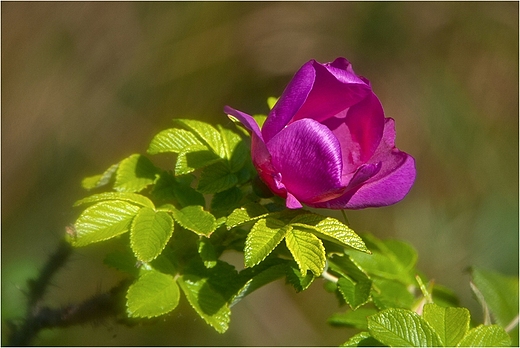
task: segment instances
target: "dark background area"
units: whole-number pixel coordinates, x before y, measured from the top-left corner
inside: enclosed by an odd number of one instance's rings
[[[310,58],[324,63],[342,55],[351,61],[357,73],[369,78],[388,115],[396,120],[398,147],[416,157],[418,175],[410,195],[393,207],[346,212],[354,230],[407,241],[419,251],[419,267],[430,278],[455,290],[477,319],[482,314],[469,289],[467,266],[476,265],[511,275],[518,275],[518,233],[519,11],[518,2],[172,2],[49,2],[2,2],[2,14],[2,129],[2,342],[8,332],[4,319],[23,316],[25,280],[36,274],[78,212],[71,207],[74,201],[87,195],[80,185],[82,178],[99,173],[132,153],[144,153],[154,134],[172,125],[172,118],[194,118],[216,123],[228,122],[222,108],[227,104],[250,113],[266,113],[268,96],[279,96],[295,71]],[[173,313],[130,329],[108,321],[67,329],[45,330],[34,343],[40,345],[340,345],[351,335],[348,331],[327,326],[326,319],[339,309],[335,298],[323,289],[321,280],[299,295],[281,280],[256,292],[233,308],[229,331],[221,336],[197,317],[184,299]],[[110,246],[94,245],[77,250],[69,263],[59,273],[45,298],[47,304],[58,306],[76,302],[115,286],[122,275],[102,265],[102,258]]]

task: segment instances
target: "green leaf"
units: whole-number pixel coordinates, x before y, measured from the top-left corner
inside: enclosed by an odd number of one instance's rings
[[[324,239],[365,252],[370,253],[362,239],[350,228],[336,219],[315,214],[303,214],[295,217],[291,222],[291,224],[307,225],[313,227],[317,236]]]
[[[260,219],[269,215],[268,210],[263,206],[257,203],[249,203],[243,207],[235,210],[229,215],[226,222],[226,226],[228,230],[237,226]]]
[[[249,150],[240,136],[228,129],[224,128],[219,125],[219,128],[223,142],[225,154],[225,157],[228,161],[230,169],[232,173],[238,172],[243,166],[249,154]]]
[[[270,97],[267,99],[267,103],[270,110],[272,109],[279,99],[280,98],[274,97]]]
[[[320,239],[313,234],[306,231],[297,226],[287,225],[292,227],[287,230],[285,238],[287,246],[293,256],[299,267],[302,275],[306,275],[307,271],[309,270],[317,277],[321,275],[325,267],[326,256],[324,247]]]
[[[156,200],[160,200],[170,202],[174,200],[182,207],[193,205],[198,205],[205,206],[205,199],[203,195],[190,186],[191,183],[194,177],[190,174],[183,176],[176,177],[164,171],[159,177],[154,186],[152,194]]]
[[[246,239],[244,251],[245,263],[245,267],[252,267],[264,260],[283,239],[287,232],[289,231],[290,227],[286,226],[284,222],[271,217],[267,217],[256,222],[253,226]]]
[[[180,292],[177,284],[171,275],[164,274],[154,270],[148,270],[143,272],[136,282],[129,287],[126,297],[127,299],[127,313],[132,317],[150,318],[165,314],[176,308],[179,302],[180,296]]]
[[[122,251],[118,250],[107,254],[103,261],[106,265],[127,273],[131,275],[136,277],[139,273],[139,268],[137,267],[138,261],[133,254],[130,249],[127,251]]]
[[[118,163],[111,166],[102,174],[89,177],[86,178],[82,180],[82,187],[88,190],[90,190],[101,187],[108,184],[112,178],[114,173],[116,172],[119,166],[119,163]]]
[[[463,339],[459,342],[458,347],[502,347],[511,346],[511,339],[502,327],[498,325],[493,325],[487,326],[481,325],[477,327],[470,330]]]
[[[208,194],[221,192],[231,188],[238,183],[238,179],[235,174],[230,172],[229,166],[225,162],[220,161],[209,166],[203,169],[199,181],[197,188],[199,192]]]
[[[175,166],[175,175],[178,176],[190,173],[196,170],[210,165],[222,159],[203,145],[192,145],[187,147],[182,151],[178,154],[177,159]]]
[[[519,299],[519,286],[518,277],[507,277],[503,275],[480,268],[472,268],[472,276],[473,282],[482,294],[497,324],[505,327],[518,315]]]
[[[351,278],[355,281],[365,281],[369,280],[368,275],[356,264],[352,260],[348,255],[341,255],[333,254],[328,261],[330,269],[335,272],[345,277]]]
[[[426,346],[430,347],[435,346],[442,346],[442,342],[439,336],[427,322],[417,314],[409,310],[392,308],[380,312],[367,318],[370,335],[387,346],[398,346],[415,347]]]
[[[171,217],[167,212],[157,211],[146,207],[139,210],[132,223],[130,234],[130,242],[133,252],[140,261],[149,262],[156,258],[162,251],[171,237],[173,232],[174,225]]]
[[[365,304],[369,301],[372,282],[368,279],[363,280],[355,282],[351,279],[347,277],[340,277],[337,284],[339,290],[342,295],[349,306],[354,310]]]
[[[204,146],[197,138],[192,132],[185,130],[181,129],[171,128],[162,131],[155,136],[152,140],[148,148],[147,152],[150,154],[155,154],[167,152],[179,153],[184,151],[188,147],[193,145],[197,145]]]
[[[359,308],[355,310],[350,310],[346,312],[342,313],[335,313],[328,319],[328,323],[333,326],[346,327],[359,329],[364,330],[368,330],[368,326],[367,317],[377,313],[377,310],[373,308]]]
[[[312,283],[316,278],[313,273],[309,271],[304,275],[302,275],[300,270],[295,262],[291,262],[295,264],[294,266],[290,265],[287,269],[286,274],[286,281],[294,287],[297,292],[305,291]]]
[[[178,283],[190,304],[201,317],[219,333],[224,333],[229,328],[230,314],[230,310],[225,300],[221,294],[212,289],[208,283],[207,279],[198,277],[193,275],[182,276],[177,279]]]
[[[393,279],[398,280],[407,285],[415,284],[415,275],[414,268],[417,257],[415,250],[409,245],[403,242],[395,240],[391,240],[381,241],[377,240],[373,237],[367,235],[368,240],[373,246],[367,246],[374,253],[371,255],[355,250],[348,250],[347,252],[354,262],[360,266],[368,275],[373,275],[387,279]]]
[[[211,125],[207,123],[201,121],[189,119],[174,119],[174,122],[183,126],[194,133],[197,137],[201,140],[217,155],[222,158],[225,158],[225,151],[222,139],[219,132]]]
[[[385,346],[380,342],[378,341],[374,338],[367,332],[360,332],[352,337],[347,341],[340,346],[345,347],[366,347]]]
[[[240,272],[240,276],[248,279],[238,292],[232,297],[230,308],[236,304],[246,296],[263,286],[286,275],[287,262],[280,262],[280,260],[276,260],[274,264],[270,265],[266,268],[263,264],[269,262],[267,261],[255,267],[245,269]]]
[[[210,213],[204,210],[202,206],[189,206],[185,207],[180,210],[175,209],[172,205],[171,212],[175,220],[184,228],[203,236],[209,237],[214,230],[218,227],[215,217]]]
[[[76,247],[84,246],[93,243],[109,239],[119,235],[128,231],[132,220],[140,208],[132,204],[122,201],[106,201],[97,203],[85,209],[78,218],[74,224],[76,231],[76,237],[72,244]]]
[[[456,346],[463,337],[465,336],[469,329],[470,321],[470,313],[466,308],[446,307],[441,307],[435,304],[425,304],[423,310],[423,317],[439,335],[444,346]]]
[[[410,309],[414,302],[414,296],[403,283],[393,280],[374,278],[372,278],[373,283],[371,295],[374,303],[379,309],[396,308],[405,308]]]
[[[213,245],[208,238],[204,237],[200,237],[202,238],[198,240],[198,251],[201,258],[204,263],[205,267],[210,268],[216,266],[218,257],[217,258],[217,254]]]
[[[121,192],[138,192],[150,185],[154,183],[159,172],[159,171],[148,158],[139,154],[134,154],[120,162],[119,167],[116,174],[116,178],[114,186],[114,190]]]
[[[144,207],[155,208],[153,202],[148,198],[142,195],[134,193],[122,192],[106,192],[104,193],[96,194],[82,199],[75,202],[73,206],[78,206],[83,204],[114,200],[120,201],[124,201],[128,202]]]
[[[240,188],[237,187],[233,187],[229,189],[215,194],[212,199],[210,204],[211,210],[215,213],[219,213],[227,215],[234,209],[238,206],[244,196]]]

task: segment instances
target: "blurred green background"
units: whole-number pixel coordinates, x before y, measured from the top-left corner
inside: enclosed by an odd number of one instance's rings
[[[401,203],[390,207],[348,212],[354,230],[408,241],[419,251],[419,267],[437,282],[453,288],[476,318],[482,315],[469,290],[467,266],[476,265],[511,275],[518,275],[518,236],[519,2],[374,2],[161,2],[157,3],[135,2],[2,2],[2,285],[2,342],[9,331],[3,320],[23,316],[25,279],[35,275],[77,214],[70,205],[87,194],[79,187],[82,177],[97,174],[132,153],[144,153],[153,134],[172,125],[171,118],[188,117],[224,124],[228,121],[221,108],[227,104],[250,113],[267,113],[266,97],[279,95],[296,70],[311,57],[325,63],[342,55],[351,61],[357,73],[369,78],[388,115],[396,120],[398,147],[416,157],[418,174],[413,190]],[[106,321],[80,327],[44,331],[34,343],[40,345],[339,345],[351,335],[347,330],[328,327],[326,319],[339,309],[335,298],[323,290],[321,280],[299,295],[280,280],[256,292],[233,308],[230,331],[220,336],[197,317],[184,300],[175,312],[131,329]],[[57,306],[77,302],[114,286],[122,275],[103,266],[104,247],[95,245],[77,250],[69,263],[59,273],[45,298],[47,304]]]

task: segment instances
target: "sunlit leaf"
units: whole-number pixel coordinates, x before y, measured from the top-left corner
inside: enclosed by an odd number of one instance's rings
[[[207,268],[211,268],[215,266],[217,264],[217,260],[218,258],[215,249],[213,245],[208,238],[204,237],[202,237],[202,238],[198,240],[198,251],[201,258]]]
[[[191,145],[182,150],[177,156],[177,160],[175,166],[175,175],[178,176],[190,173],[196,170],[210,165],[216,162],[221,160],[221,158],[213,152],[209,150],[207,146],[201,145]]]
[[[318,237],[356,249],[365,252],[369,252],[360,236],[359,236],[350,228],[336,219],[315,214],[303,214],[295,217],[290,223],[293,224],[309,225],[315,228],[315,233]]]
[[[435,346],[442,346],[442,342],[439,336],[433,329],[424,319],[414,312],[409,310],[392,308],[380,312],[372,316],[368,317],[368,326],[371,336],[386,345],[391,346],[415,347],[426,346],[430,347]]]
[[[118,163],[111,166],[103,173],[99,175],[88,177],[82,180],[82,187],[89,190],[101,187],[108,184],[119,167],[119,163]]]
[[[444,346],[456,346],[463,337],[465,336],[469,329],[470,321],[470,313],[466,308],[446,307],[441,307],[435,304],[426,304],[423,309],[423,317],[439,335]]]
[[[211,125],[207,123],[201,121],[190,119],[174,119],[174,122],[183,126],[194,133],[197,137],[201,140],[217,155],[221,158],[225,158],[225,151],[221,136],[219,132]]]
[[[78,218],[75,223],[76,236],[72,244],[77,247],[83,246],[112,238],[128,231],[132,220],[141,207],[122,201],[103,201],[95,204],[85,209]]]
[[[253,226],[247,237],[244,250],[245,263],[246,267],[251,267],[259,263],[266,258],[283,239],[290,228],[287,228],[284,222],[273,218],[267,217],[256,222]]]
[[[116,200],[129,202],[137,205],[145,207],[154,208],[153,202],[148,198],[142,195],[136,193],[122,192],[106,192],[104,193],[96,194],[82,199],[75,202],[73,206],[78,206],[83,204],[94,203],[104,201]]]
[[[303,230],[297,226],[287,225],[293,228],[288,229],[285,236],[286,244],[298,265],[302,275],[305,275],[309,269],[315,276],[320,276],[324,270],[326,257],[323,245],[320,239],[313,234]]]
[[[459,342],[458,346],[463,347],[504,347],[511,346],[511,340],[509,336],[506,332],[501,326],[497,325],[491,325],[487,326],[483,325],[480,325],[475,328],[471,329],[461,341]]]
[[[175,209],[172,205],[171,212],[176,222],[177,222],[184,228],[203,236],[209,237],[212,232],[214,232],[217,227],[217,222],[214,216],[210,213],[204,210],[202,206],[189,206],[185,207],[180,210]]]
[[[229,215],[226,222],[226,226],[228,230],[234,227],[250,222],[255,221],[268,215],[269,213],[267,209],[263,206],[257,203],[249,203],[243,207],[235,210]]]
[[[224,157],[228,160],[230,172],[234,173],[240,170],[243,166],[249,154],[249,150],[240,136],[232,131],[228,129],[224,128],[219,125],[219,130],[221,134],[222,139],[226,156]]]
[[[180,292],[177,284],[171,275],[161,273],[154,270],[147,270],[141,274],[135,283],[130,286],[126,295],[127,301],[127,311],[130,317],[144,317],[148,318],[157,316],[168,313],[177,307],[180,297]]]
[[[203,145],[192,132],[182,129],[171,128],[162,131],[155,136],[152,140],[148,148],[147,152],[150,154],[154,154],[168,152],[179,153],[184,151],[188,147],[194,145],[198,145],[203,146]]]
[[[365,304],[369,301],[372,282],[367,278],[356,282],[348,277],[340,277],[337,284],[338,288],[340,292],[343,296],[347,304],[354,310]]]
[[[385,346],[385,345],[378,341],[370,335],[370,333],[364,331],[357,334],[352,337],[347,341],[340,346],[343,347],[366,347]]]
[[[286,272],[286,281],[294,287],[297,292],[305,291],[313,282],[316,278],[314,274],[310,271],[306,272],[303,276],[296,263],[293,265],[288,265]]]
[[[138,192],[150,185],[153,184],[159,171],[148,158],[139,154],[134,154],[120,162],[119,166],[116,173],[116,178],[114,186],[114,190],[121,192]]]
[[[207,279],[190,275],[188,276],[182,276],[177,279],[178,283],[190,304],[201,317],[219,333],[224,333],[229,328],[230,314],[230,309],[222,295],[214,290],[208,283]]]
[[[148,262],[156,258],[162,251],[172,235],[174,226],[172,218],[168,213],[160,211],[156,211],[150,208],[142,208],[135,217],[132,223],[130,234],[130,241],[132,249],[139,260]]]

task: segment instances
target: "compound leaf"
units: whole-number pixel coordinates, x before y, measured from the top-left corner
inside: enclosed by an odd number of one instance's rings
[[[76,236],[71,244],[78,247],[105,240],[112,238],[128,231],[132,220],[139,210],[138,206],[123,201],[115,200],[113,201],[106,201],[97,203],[85,209],[78,218],[74,225],[76,232]]]
[[[136,282],[129,287],[126,297],[127,299],[127,312],[130,317],[141,317],[150,318],[165,314],[176,308],[179,302],[180,296],[179,288],[173,276],[153,270],[148,270],[143,272]]]
[[[133,252],[140,261],[149,262],[156,258],[162,251],[172,235],[174,226],[173,220],[168,213],[161,211],[157,211],[146,207],[139,210],[132,223],[130,234],[130,242]]]

